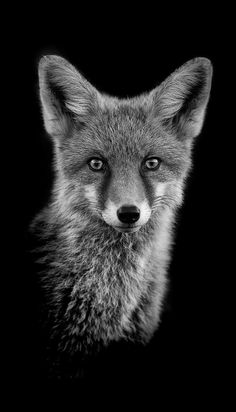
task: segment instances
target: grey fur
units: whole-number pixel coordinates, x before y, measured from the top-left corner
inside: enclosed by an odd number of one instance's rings
[[[32,228],[40,240],[41,281],[44,289],[51,328],[51,339],[56,341],[57,350],[61,353],[89,352],[93,347],[106,346],[111,342],[123,339],[142,342],[147,342],[157,328],[167,284],[167,271],[169,263],[176,211],[182,203],[182,194],[186,177],[191,166],[191,151],[193,138],[200,133],[210,92],[212,69],[210,61],[204,58],[193,59],[176,71],[153,91],[131,99],[120,99],[100,93],[83,78],[73,66],[59,56],[46,56],[41,59],[39,67],[40,91],[45,128],[53,138],[55,151],[54,162],[56,174],[52,196],[48,205],[33,221]],[[104,220],[108,198],[116,205],[127,199],[145,203],[150,215],[147,222],[135,233],[121,233]],[[97,153],[108,159],[110,171],[107,178],[88,169],[87,160]],[[139,166],[143,158],[151,153],[163,160],[157,172],[141,176]]]

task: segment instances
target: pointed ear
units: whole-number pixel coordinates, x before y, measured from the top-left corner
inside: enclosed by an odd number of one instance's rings
[[[39,63],[39,79],[40,97],[42,105],[43,117],[46,130],[51,136],[60,136],[65,135],[73,120],[84,123],[89,115],[94,110],[99,94],[95,88],[86,81],[74,67],[64,59],[58,56],[52,55],[42,57]]]
[[[197,58],[187,62],[166,79],[153,93],[154,116],[159,118],[163,126],[168,130],[174,133],[180,138],[192,138],[196,136],[200,133],[203,123],[210,92],[212,75],[212,66],[210,61],[205,58]]]

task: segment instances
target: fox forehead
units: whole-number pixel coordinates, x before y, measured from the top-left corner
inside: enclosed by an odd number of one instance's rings
[[[122,107],[112,112],[107,111],[96,121],[97,135],[103,142],[105,151],[108,156],[114,154],[121,153],[132,156],[142,154],[146,149],[149,133],[145,113],[140,109],[135,109],[126,107]]]
[[[75,129],[73,135],[72,139],[65,139],[64,147],[71,163],[73,157],[76,162],[91,157],[102,156],[106,159],[110,160],[115,164],[117,161],[122,163],[135,160],[139,161],[145,157],[150,156],[156,156],[177,166],[181,162],[183,167],[188,158],[188,154],[184,145],[179,141],[162,129],[158,122],[150,119],[149,114],[146,108],[141,106],[133,107],[126,104],[115,108],[98,111],[97,115],[93,116],[85,127],[81,129]]]
[[[93,140],[93,145],[101,145],[107,153],[113,147],[116,151],[119,147],[128,149],[130,145],[134,149],[134,139],[137,146],[143,143],[143,137],[148,135],[148,129],[147,114],[143,107],[132,107],[127,104],[125,105],[118,105],[118,107],[112,108],[106,108],[97,112],[90,120],[87,129],[88,133],[85,132],[84,137],[88,138],[91,136]],[[83,137],[78,131],[78,138]]]
[[[156,146],[166,146],[168,143],[168,137],[159,125],[149,120],[149,114],[145,108],[140,106],[136,107],[131,107],[127,104],[111,109],[99,110],[95,115],[90,118],[88,123],[81,130],[81,127],[75,127],[72,140],[68,139],[65,143],[65,147],[69,144],[77,145],[85,150],[94,152],[95,150],[100,151],[106,155],[110,155],[113,153],[122,152],[125,154],[133,154],[141,155],[157,148]],[[173,139],[169,139],[173,146]]]

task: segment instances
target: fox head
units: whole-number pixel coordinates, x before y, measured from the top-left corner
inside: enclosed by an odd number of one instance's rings
[[[121,99],[101,93],[94,87],[69,63],[59,56],[49,55],[42,58],[39,64],[39,75],[40,95],[45,128],[53,138],[55,150],[56,182],[54,193],[62,213],[75,214],[79,211],[91,219],[101,220],[120,232],[135,232],[143,226],[156,214],[167,207],[176,207],[181,204],[183,183],[191,164],[191,149],[194,139],[201,131],[209,98],[212,74],[212,64],[207,58],[196,58],[183,65],[152,91],[130,99]]]

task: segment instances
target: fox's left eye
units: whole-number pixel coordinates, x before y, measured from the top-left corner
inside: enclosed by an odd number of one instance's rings
[[[91,159],[88,163],[88,164],[91,170],[95,171],[99,171],[103,170],[105,165],[103,161],[102,160],[97,158],[95,158]]]
[[[145,170],[146,169],[151,170],[157,170],[159,168],[161,161],[159,158],[153,158],[155,157],[147,159],[146,160],[144,163]]]

